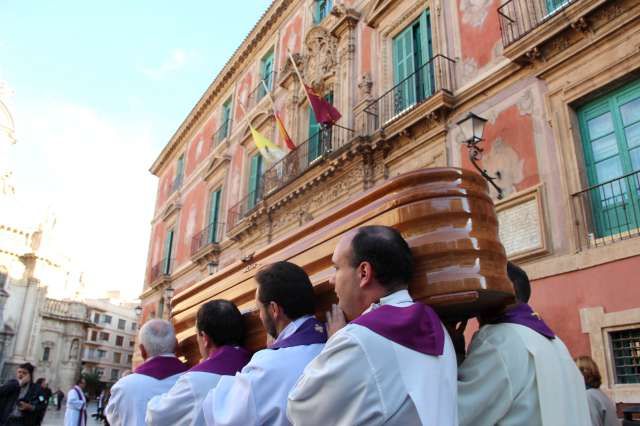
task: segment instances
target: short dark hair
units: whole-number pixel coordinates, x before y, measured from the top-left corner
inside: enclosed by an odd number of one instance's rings
[[[530,284],[529,279],[525,271],[516,265],[511,262],[507,262],[507,270],[508,276],[510,280],[513,284],[515,292],[516,300],[521,303],[528,303],[531,295],[531,288]]]
[[[216,346],[231,345],[242,345],[245,338],[245,329],[242,315],[235,304],[227,300],[223,300],[219,299],[210,301],[202,305],[197,312],[196,321],[196,327],[198,331],[203,332],[211,339]]]
[[[32,377],[33,377],[33,375],[35,368],[32,364],[27,362],[28,363],[24,363],[17,366],[19,367],[17,368],[27,370]]]
[[[42,385],[45,381],[46,379],[42,377],[40,378],[38,378],[35,383],[39,385]]]
[[[259,287],[259,301],[263,304],[274,302],[282,308],[285,314],[289,319],[294,320],[305,315],[313,315],[315,312],[315,297],[313,287],[307,273],[299,266],[287,261],[279,261],[266,266],[257,273],[255,277]]]
[[[351,242],[352,255],[351,260],[351,266],[356,267],[363,262],[367,262],[371,264],[375,277],[384,288],[391,289],[408,286],[412,278],[414,266],[413,256],[410,248],[406,241],[396,229],[387,226],[373,225],[358,228]]]

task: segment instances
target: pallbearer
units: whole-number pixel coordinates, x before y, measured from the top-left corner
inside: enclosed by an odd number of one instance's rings
[[[458,373],[460,426],[478,426],[509,425],[580,426],[590,424],[584,380],[564,344],[528,304],[531,290],[527,274],[520,268],[509,262],[507,272],[514,286],[518,303],[508,307],[500,314],[479,318],[481,326],[471,341],[466,359],[462,363]]]
[[[237,307],[231,302],[224,300],[214,300],[204,304],[199,308],[196,319],[197,341],[203,361],[182,375],[168,393],[152,398],[147,407],[146,421],[148,425],[185,426],[205,425],[202,409],[202,402],[210,390],[215,387],[222,376],[227,375],[233,376],[245,366],[250,358],[250,353],[241,346],[244,341],[245,334],[242,316]]]
[[[177,342],[174,329],[170,322],[158,319],[148,321],[142,326],[139,333],[140,351],[145,362],[136,368],[135,372],[120,379],[111,389],[111,396],[105,412],[110,426],[145,426],[145,416],[147,404],[152,397],[167,392],[176,382],[180,375],[189,368],[175,357],[175,350]]]
[[[323,324],[314,317],[315,307],[315,298],[312,284],[303,269],[289,262],[277,262],[267,266],[256,274],[257,287],[256,292],[256,303],[261,321],[267,332],[276,341],[267,349],[255,353],[248,365],[235,377],[224,376],[207,396],[203,405],[204,413],[207,425],[236,425],[240,426],[253,425],[287,425],[286,411],[287,395],[307,364],[320,352],[326,341],[326,332]]]
[[[328,323],[330,338],[320,355],[306,367],[302,376],[289,396],[288,417],[294,425],[408,425],[457,426],[456,387],[456,359],[451,341],[436,313],[430,308],[420,303],[414,303],[407,289],[412,275],[413,261],[409,245],[395,229],[382,226],[366,226],[346,235],[339,241],[332,258],[336,271],[332,281],[339,300],[339,307],[335,307]],[[345,326],[342,311],[351,322]]]

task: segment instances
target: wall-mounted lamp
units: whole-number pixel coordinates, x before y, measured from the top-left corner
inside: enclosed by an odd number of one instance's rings
[[[212,261],[207,264],[208,274],[211,275],[217,272],[218,268],[218,263],[213,261]]]
[[[143,310],[142,306],[139,305],[135,307],[134,310],[136,317],[138,317],[139,318],[142,314]]]
[[[498,194],[497,196],[498,200],[503,198],[503,190],[493,181],[496,179],[500,179],[501,175],[498,170],[495,177],[490,176],[485,169],[481,168],[477,163],[482,157],[483,149],[477,145],[484,139],[482,138],[485,124],[487,120],[478,116],[471,112],[457,123],[463,135],[464,139],[462,143],[466,144],[469,151],[469,158],[472,164],[483,177],[496,189]]]

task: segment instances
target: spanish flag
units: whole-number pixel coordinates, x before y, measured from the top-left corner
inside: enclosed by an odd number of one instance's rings
[[[274,163],[278,161],[283,158],[286,154],[283,150],[268,139],[254,128],[250,126],[252,137],[257,148],[261,154],[264,159],[269,163]]]
[[[288,133],[284,125],[282,118],[279,113],[274,110],[274,113],[279,132],[286,145],[289,150],[295,150],[296,146],[293,142]]]
[[[330,103],[325,99],[320,96],[310,87],[305,84],[304,85],[307,96],[315,115],[317,123],[327,126],[335,124],[341,117],[341,113]]]

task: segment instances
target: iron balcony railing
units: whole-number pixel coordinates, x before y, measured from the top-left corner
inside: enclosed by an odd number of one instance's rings
[[[640,236],[640,170],[628,174],[588,188],[576,193],[572,196],[574,208],[577,215],[576,224],[580,238],[580,247],[594,247],[606,245],[622,240]]]
[[[231,121],[232,120],[228,119],[224,121],[223,122],[214,133],[214,146],[217,145],[225,139],[228,135],[230,130],[231,125]]]
[[[262,183],[259,179],[258,182],[257,189],[251,192],[244,197],[237,203],[228,210],[227,218],[227,222],[230,229],[234,227],[245,217],[256,208],[256,207],[262,199],[263,191],[263,187]]]
[[[266,96],[267,92],[264,86],[266,85],[268,90],[271,91],[273,90],[273,83],[275,80],[275,71],[272,71],[261,79],[258,83],[249,94],[244,104],[245,110],[249,111],[258,104],[259,101]],[[261,84],[264,79],[265,85]]]
[[[168,276],[171,274],[174,262],[173,258],[165,258],[153,266],[150,271],[149,282],[152,283],[158,279],[162,276]]]
[[[218,222],[213,222],[192,237],[191,252],[192,255],[207,246],[210,245],[219,243],[222,239],[223,232],[224,228],[224,223]]]
[[[343,146],[350,142],[354,135],[354,131],[339,125],[335,125],[321,129],[299,145],[280,160],[267,169],[263,175],[262,179],[264,194],[269,194],[283,187],[291,181],[300,176],[314,164],[319,161],[328,154],[339,149]]]
[[[503,45],[507,47],[520,39],[551,18],[571,4],[580,0],[508,0],[498,8],[498,12]]]
[[[454,71],[455,61],[443,55],[436,55],[410,75],[402,80],[378,98],[367,105],[364,110],[365,114],[364,129],[365,134],[371,134],[388,125],[395,120],[404,115],[440,91],[453,93],[454,87]]]

